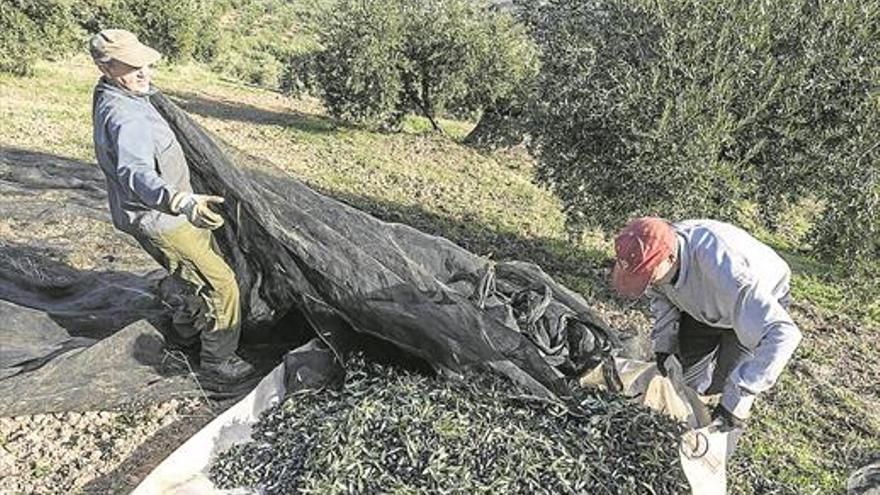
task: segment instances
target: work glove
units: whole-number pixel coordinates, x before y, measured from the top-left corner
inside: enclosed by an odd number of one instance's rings
[[[719,403],[714,409],[711,416],[712,420],[711,427],[720,432],[728,432],[734,429],[744,429],[746,422],[742,419],[737,417],[730,412]]]
[[[203,228],[213,230],[222,226],[224,221],[220,214],[211,210],[210,204],[223,204],[224,198],[219,196],[195,194],[186,192],[178,192],[173,197],[171,201],[171,211],[176,214],[184,214],[191,224],[198,228]]]
[[[665,364],[666,360],[671,353],[657,352],[655,354],[655,360],[657,368],[660,374],[665,377],[667,376],[667,372]]]

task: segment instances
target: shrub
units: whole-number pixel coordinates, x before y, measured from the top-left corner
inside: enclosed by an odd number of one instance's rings
[[[222,5],[212,0],[72,0],[68,1],[44,0],[0,0],[0,71],[23,75],[31,74],[34,61],[43,58],[54,58],[86,50],[87,32],[92,33],[108,28],[121,28],[131,30],[144,42],[154,47],[171,59],[195,58],[208,61],[215,56],[222,35],[216,20]]]
[[[293,2],[285,0],[225,0],[226,15],[219,22],[220,27],[226,34],[222,41],[216,58],[213,59],[212,67],[217,71],[253,84],[278,88],[283,73],[288,70],[290,57],[315,49],[308,35],[301,32],[299,28],[302,16],[315,7],[304,0]]]
[[[35,23],[10,0],[2,0],[0,4],[0,71],[20,75],[28,75],[32,70],[32,65],[37,56],[37,47],[33,40],[38,29]]]
[[[536,68],[536,50],[523,29],[508,14],[490,9],[485,3],[468,0],[378,0],[369,2],[334,2],[317,16],[315,27],[320,50],[311,57],[294,59],[285,84],[286,89],[295,89],[301,84],[316,91],[332,114],[338,118],[362,124],[395,127],[406,113],[417,112],[428,118],[437,130],[436,118],[445,113],[469,113],[488,107],[509,96]]]
[[[278,59],[269,51],[261,50],[256,47],[249,47],[245,49],[232,49],[221,52],[212,65],[217,71],[254,85],[269,87],[277,87],[285,64]]]
[[[137,35],[140,40],[158,50],[166,57],[173,60],[195,58],[206,61],[216,55],[216,45],[220,42],[221,34],[217,18],[221,12],[220,4],[212,0],[81,0],[79,6],[79,21],[88,31],[93,33],[107,28],[118,28],[130,30]]]
[[[406,35],[402,13],[392,0],[378,0],[374,2],[339,2],[323,16],[322,22],[324,26],[319,35],[319,41],[324,48],[317,57],[318,63],[311,65],[319,70],[315,79],[319,85],[319,93],[330,112],[338,118],[355,122],[368,124],[398,120],[400,97],[403,91],[402,74],[406,60],[402,57]]]
[[[74,21],[69,6],[59,2],[43,0],[0,0],[0,71],[22,76],[32,74],[33,64],[38,58],[62,56],[76,50],[83,36],[82,32]]]
[[[877,90],[880,61],[880,2],[857,0],[818,2],[811,0],[750,1],[706,0],[600,0],[581,2],[527,0],[520,3],[520,12],[543,51],[542,70],[535,87],[528,123],[533,148],[540,160],[539,175],[559,192],[576,221],[615,228],[634,215],[657,214],[673,218],[707,216],[732,219],[743,202],[757,202],[765,223],[772,227],[780,204],[792,204],[809,193],[825,204],[824,216],[815,227],[822,248],[865,256],[877,252],[880,175],[876,141],[880,131],[880,108]]]

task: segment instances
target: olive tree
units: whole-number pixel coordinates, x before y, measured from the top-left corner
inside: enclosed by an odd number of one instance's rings
[[[537,67],[537,53],[534,45],[521,25],[508,13],[493,9],[488,3],[471,0],[375,0],[371,1],[337,1],[324,8],[315,18],[312,24],[320,48],[314,53],[292,60],[285,86],[287,90],[312,90],[323,100],[330,113],[341,119],[362,124],[395,127],[408,112],[422,114],[438,131],[437,117],[446,114],[471,114],[492,106],[513,94],[523,82],[534,75]]]
[[[78,48],[77,43],[82,36],[82,32],[74,19],[71,7],[66,2],[47,0],[0,0],[0,71],[22,76],[32,74],[34,62],[41,58],[62,56],[70,53]]]
[[[827,3],[810,0],[594,0],[583,2],[556,0],[522,0],[518,10],[542,51],[541,70],[530,96],[526,122],[533,150],[539,159],[539,175],[560,193],[574,220],[615,228],[632,215],[657,214],[673,218],[707,216],[735,219],[743,204],[757,204],[765,225],[773,227],[781,207],[810,196],[825,208],[813,231],[814,244],[827,250],[865,257],[878,255],[880,164],[880,101],[877,90],[880,79],[880,0],[839,0]]]

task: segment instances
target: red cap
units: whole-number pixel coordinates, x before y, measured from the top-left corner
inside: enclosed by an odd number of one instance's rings
[[[644,293],[657,266],[672,253],[676,246],[676,233],[669,223],[662,219],[654,217],[645,217],[632,220],[627,224],[615,240],[615,246],[617,259],[612,275],[614,288],[624,297],[637,298]]]

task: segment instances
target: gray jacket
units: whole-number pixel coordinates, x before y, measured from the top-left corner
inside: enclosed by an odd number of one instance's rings
[[[133,235],[166,231],[186,221],[184,216],[171,214],[169,206],[172,195],[178,191],[192,192],[190,173],[181,147],[169,126],[149,101],[149,95],[137,95],[101,78],[94,91],[93,104],[93,133],[96,159],[106,178],[112,221],[117,228]]]
[[[752,355],[741,362],[733,369],[724,388],[721,404],[738,417],[747,417],[756,395],[774,384],[802,337],[788,312],[790,269],[779,255],[744,231],[730,224],[708,220],[692,220],[673,224],[679,239],[679,275],[674,284],[661,284],[650,289],[651,309],[655,322],[651,337],[655,352],[676,352],[678,348],[678,325],[681,310],[709,326],[733,329],[742,344],[752,351]]]

